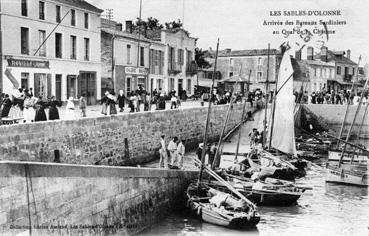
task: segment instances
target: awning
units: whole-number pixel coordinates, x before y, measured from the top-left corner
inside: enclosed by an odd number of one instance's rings
[[[14,89],[18,89],[20,87],[19,83],[16,78],[12,75],[9,69],[7,68],[4,73],[5,73],[5,74],[9,80],[10,80],[14,87]]]

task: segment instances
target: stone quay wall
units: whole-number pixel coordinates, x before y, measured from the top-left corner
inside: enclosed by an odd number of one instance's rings
[[[190,182],[197,177],[198,172],[173,170],[128,167],[96,166],[76,165],[52,163],[20,162],[0,161],[0,235],[30,235],[29,230],[34,235],[130,235],[141,231],[164,217],[166,213],[185,206],[184,197],[185,190]]]
[[[54,162],[92,165],[96,164],[109,165],[135,165],[157,159],[159,154],[160,137],[163,133],[167,138],[175,136],[185,140],[186,150],[194,148],[203,138],[206,123],[207,107],[199,107],[197,108],[187,108],[176,110],[168,110],[136,113],[94,118],[86,118],[75,120],[49,121],[26,124],[21,124],[5,126],[0,126],[0,160]],[[225,119],[228,105],[220,105],[211,107],[210,140],[218,139]],[[227,128],[229,130],[241,121],[242,104],[234,104]],[[249,107],[249,111],[253,109]]]
[[[346,105],[326,104],[304,104],[303,108],[305,112],[305,118],[312,118],[308,116],[310,115],[315,116],[320,124],[324,127],[334,131],[338,134],[340,130],[345,114],[346,110]],[[351,105],[349,107],[348,114],[346,120],[344,129],[343,134],[347,133],[352,122],[357,108],[357,106]],[[353,134],[357,133],[363,118],[364,113],[365,109],[365,105],[360,107],[361,108],[356,119],[356,122],[353,129]],[[369,116],[367,115],[362,127],[361,135],[369,135],[369,121],[368,123]]]

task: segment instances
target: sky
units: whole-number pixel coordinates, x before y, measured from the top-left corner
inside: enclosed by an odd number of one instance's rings
[[[369,4],[367,0],[281,0],[277,1],[273,0],[142,0],[142,18],[145,19],[151,16],[158,19],[162,23],[179,19],[183,20],[185,29],[189,31],[192,36],[198,38],[197,46],[203,49],[216,48],[217,37],[220,39],[220,49],[229,48],[234,50],[268,48],[268,42],[272,48],[277,48],[284,42],[288,41],[294,50],[298,49],[305,45],[303,51],[303,59],[306,55],[306,46],[314,46],[317,53],[323,42],[329,50],[342,51],[351,50],[351,60],[358,62],[359,55],[362,55],[361,66],[369,62]],[[140,0],[86,0],[102,9],[114,9],[113,19],[123,23],[127,20],[135,20],[139,15],[139,8]],[[328,40],[325,34],[314,34],[311,38],[296,33],[285,36],[282,32],[294,30],[296,20],[305,21],[316,21],[319,25],[313,26],[301,26],[301,30],[323,30],[324,26],[319,24],[319,20],[346,21],[345,25],[327,25],[327,31],[335,31],[335,34],[328,34]],[[281,21],[283,26],[269,25],[263,25],[264,21]],[[291,16],[292,11],[299,11],[304,16]],[[334,12],[339,15],[324,16],[328,11]],[[294,25],[285,25],[286,20],[292,21]],[[303,41],[301,37],[305,37],[308,42]],[[273,31],[279,31],[279,34],[273,34]]]

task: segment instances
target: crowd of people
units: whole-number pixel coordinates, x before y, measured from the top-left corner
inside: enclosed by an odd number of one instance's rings
[[[361,93],[361,92],[354,93],[347,90],[336,91],[332,90],[330,91],[324,90],[319,91],[313,92],[309,95],[307,91],[303,92],[305,93],[295,91],[294,94],[295,98],[295,102],[303,104],[337,104],[344,105],[342,104],[358,105],[360,101]],[[363,97],[363,101],[361,101],[365,104],[369,101],[369,97],[367,92]]]
[[[0,101],[0,119],[5,120],[9,120],[10,123],[20,122],[27,123],[50,120],[59,120],[60,118],[58,107],[60,108],[62,105],[61,101],[57,100],[55,96],[46,99],[42,96],[35,97],[33,93],[32,88],[29,89],[19,88],[16,93],[10,96],[9,94],[1,94]],[[81,110],[81,116],[87,116],[85,111],[87,104],[84,94],[79,98],[79,106]],[[74,112],[75,108],[72,96],[68,101],[67,107],[66,108],[68,113],[73,113],[73,117],[75,116]],[[48,117],[46,114],[45,109],[48,108]]]
[[[160,139],[160,146],[159,153],[160,155],[159,168],[179,169],[183,169],[183,162],[185,151],[184,140],[178,139],[178,137],[174,137],[170,140],[168,145],[166,145],[166,142],[165,135],[162,135]]]

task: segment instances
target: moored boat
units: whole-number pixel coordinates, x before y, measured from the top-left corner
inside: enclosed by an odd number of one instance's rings
[[[260,217],[257,211],[251,206],[241,199],[238,199],[231,194],[222,192],[212,188],[201,182],[199,187],[196,183],[191,183],[186,192],[188,199],[188,207],[205,222],[225,227],[241,229],[253,228],[260,222]]]
[[[354,185],[364,187],[368,187],[369,185],[369,176],[367,171],[363,171],[351,168],[347,168],[329,165],[327,165],[326,172],[326,182],[345,184],[350,185]]]

